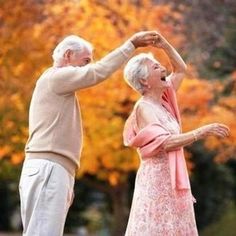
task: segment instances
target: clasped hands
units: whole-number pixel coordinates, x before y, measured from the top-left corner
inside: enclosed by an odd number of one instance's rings
[[[153,46],[159,48],[163,48],[167,42],[165,38],[157,31],[142,31],[133,35],[130,39],[130,40],[133,44],[135,48],[149,46]]]

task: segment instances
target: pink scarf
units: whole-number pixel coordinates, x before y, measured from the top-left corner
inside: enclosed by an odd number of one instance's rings
[[[136,121],[135,112],[135,108],[134,110],[128,119],[125,125],[124,132],[124,141],[125,145],[133,147],[138,148],[140,155],[144,158],[153,157],[157,156],[162,147],[162,145],[172,134],[161,124],[158,121],[149,125],[142,129],[137,133],[135,132],[134,125]],[[169,166],[170,170],[172,189],[190,189],[189,179],[186,164],[182,147],[174,151],[168,152]],[[162,99],[162,104],[177,120],[180,124],[180,117],[175,92],[172,86],[164,92]]]

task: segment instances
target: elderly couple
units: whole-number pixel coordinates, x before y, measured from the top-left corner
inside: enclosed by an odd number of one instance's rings
[[[24,236],[62,236],[67,213],[73,199],[73,189],[76,170],[79,166],[82,140],[82,129],[80,107],[75,95],[76,91],[95,85],[105,80],[115,71],[121,67],[138,47],[151,46],[163,49],[169,58],[172,68],[171,74],[167,75],[166,68],[162,65],[150,54],[140,54],[130,59],[125,68],[124,74],[127,83],[141,95],[129,117],[126,122],[123,135],[125,145],[137,148],[140,156],[140,166],[137,173],[132,205],[125,236],[161,236],[165,235],[178,236],[191,236],[198,235],[195,220],[191,190],[183,151],[183,147],[211,135],[225,137],[229,135],[229,130],[227,126],[216,123],[207,125],[185,133],[181,133],[181,122],[176,97],[176,92],[180,86],[186,71],[186,65],[178,53],[161,34],[155,31],[146,31],[134,34],[129,40],[96,63],[92,63],[92,47],[90,43],[77,36],[69,36],[57,45],[53,53],[54,64],[41,75],[37,82],[30,105],[29,120],[29,138],[25,148],[26,154],[21,175],[19,187],[21,203],[21,212]]]

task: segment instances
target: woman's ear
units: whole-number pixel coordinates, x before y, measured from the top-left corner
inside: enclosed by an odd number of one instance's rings
[[[147,79],[143,79],[143,78],[139,80],[140,84],[143,86],[148,86],[148,82]]]
[[[149,85],[148,79],[141,79],[139,80],[141,85],[142,85],[143,89],[143,91],[146,91],[152,87]]]

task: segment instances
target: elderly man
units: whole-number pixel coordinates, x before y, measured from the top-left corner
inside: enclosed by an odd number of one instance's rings
[[[73,190],[75,173],[78,166],[81,152],[82,136],[81,120],[79,102],[76,100],[75,91],[95,85],[103,81],[107,78],[123,64],[132,54],[135,48],[154,44],[157,37],[156,31],[147,31],[135,34],[121,46],[113,51],[96,63],[90,63],[92,59],[92,45],[78,36],[68,36],[63,41],[58,44],[53,53],[54,65],[43,73],[37,82],[30,105],[29,120],[29,138],[25,148],[26,156],[21,175],[19,187],[21,202],[21,213],[23,225],[23,236],[62,236],[63,232],[66,216],[73,199]]]

